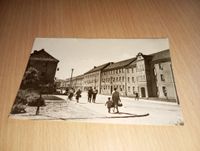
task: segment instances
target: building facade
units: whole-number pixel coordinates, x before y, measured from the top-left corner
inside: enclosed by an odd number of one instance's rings
[[[159,52],[152,55],[151,65],[152,69],[151,69],[153,73],[152,72],[153,78],[151,79],[154,79],[152,86],[152,90],[156,91],[154,92],[155,96],[160,97],[158,98],[174,99],[178,100],[174,78],[173,73],[172,67],[169,50],[164,50],[166,51]]]
[[[165,50],[157,53],[146,55],[139,53],[133,58],[113,63],[113,62],[108,63],[95,67],[84,74],[79,76],[67,79],[65,82],[68,87],[71,85],[76,89],[80,88],[83,91],[87,91],[89,87],[96,88],[100,94],[111,95],[114,89],[116,87],[122,96],[135,97],[137,92],[140,98],[159,98],[165,100],[171,100],[175,101],[178,100],[175,85],[171,63],[170,55],[169,50]]]
[[[117,88],[121,94],[122,95],[126,96],[127,94],[127,88],[126,83],[127,85],[126,76],[126,66],[127,66],[135,60],[135,58],[131,58],[126,60],[114,63],[108,66],[102,70],[101,83],[101,93],[104,94],[112,94],[114,88]]]
[[[84,79],[84,75],[78,75],[80,76],[73,77],[71,82],[72,87],[76,90],[80,89],[82,92],[84,89],[84,84],[83,86]],[[70,85],[70,82],[68,82],[69,83]]]
[[[113,63],[110,62],[99,66],[94,66],[94,68],[84,74],[84,81],[83,79],[84,83],[83,81],[84,85],[84,90],[88,90],[90,87],[95,88],[97,89],[100,94],[101,92],[101,87],[102,83],[101,78],[102,74],[102,70]]]
[[[40,51],[35,50],[30,56],[29,61],[27,66],[27,70],[30,67],[36,68],[39,73],[40,82],[44,84],[50,85],[48,87],[53,89],[54,85],[55,75],[57,69],[57,65],[59,61],[48,53],[43,49],[39,50]],[[49,90],[52,91],[54,90]]]
[[[135,96],[137,92],[141,98],[145,98],[154,97],[168,100],[169,99],[174,101],[178,99],[177,97],[174,80],[170,57],[169,50],[165,50],[160,52],[148,55],[145,55],[141,53],[137,54],[136,58],[134,58],[114,63],[108,66],[102,70],[101,83],[102,94],[111,94],[114,88],[117,88],[122,96]]]

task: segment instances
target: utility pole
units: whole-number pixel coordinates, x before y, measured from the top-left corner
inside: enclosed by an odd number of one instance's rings
[[[71,75],[70,82],[70,87],[72,87],[72,81],[73,73],[74,69],[72,67],[71,71]]]

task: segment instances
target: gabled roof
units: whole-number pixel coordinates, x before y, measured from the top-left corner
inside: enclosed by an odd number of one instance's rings
[[[170,54],[169,49],[165,50],[149,55],[152,56],[152,61],[164,60],[165,59],[170,59]]]
[[[37,60],[50,61],[59,62],[59,60],[58,60],[52,56],[43,49],[40,50],[36,51],[38,50],[34,50],[34,52],[30,55],[30,59],[33,60]]]
[[[111,70],[119,68],[121,68],[125,67],[131,63],[136,60],[136,58],[132,58],[130,59],[129,59],[117,62],[110,65],[105,68],[104,71]]]
[[[93,66],[95,67],[84,74],[86,74],[98,71],[102,70],[108,66],[114,63],[110,62],[109,63],[103,64],[99,66]]]

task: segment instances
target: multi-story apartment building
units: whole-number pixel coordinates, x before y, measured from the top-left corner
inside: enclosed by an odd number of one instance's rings
[[[139,53],[133,58],[132,58],[114,63],[112,62],[108,63],[95,67],[83,75],[78,76],[71,79],[70,78],[65,80],[65,85],[69,87],[71,86],[76,89],[80,88],[82,91],[86,90],[90,87],[98,89],[98,93],[110,95],[116,87],[122,96],[132,96],[134,97],[137,92],[139,97],[146,98],[152,97],[164,99],[176,100],[178,101],[173,74],[169,50],[165,50],[157,53],[146,55]]]
[[[118,88],[118,91],[124,96],[135,96],[136,93],[138,93],[140,97],[146,97],[144,98],[155,97],[169,99],[177,99],[177,97],[173,75],[170,57],[169,50],[165,50],[160,52],[152,54],[146,55],[139,53],[137,54],[136,58],[133,58],[126,60],[114,63],[104,68],[102,72],[101,83],[102,94],[111,94],[114,88]]]
[[[48,87],[43,88],[44,93],[53,93],[55,91],[54,87],[54,83],[56,71],[57,69],[57,65],[59,61],[48,53],[43,49],[39,50],[34,50],[33,54],[32,52],[31,54],[27,65],[27,69],[26,70],[30,67],[31,67],[35,68],[38,72],[39,76],[38,74],[41,83],[48,85]]]
[[[126,66],[127,66],[135,60],[135,58],[130,58],[132,59],[129,59],[118,62],[111,64],[105,68],[103,69],[101,79],[101,93],[104,94],[111,94],[114,88],[118,88],[119,92],[120,90],[121,95],[127,95],[126,84]]]
[[[160,52],[150,55],[152,56],[151,65],[151,72],[152,70],[151,76],[151,78],[153,74],[152,83],[152,87],[151,89],[155,91],[152,93],[156,94],[154,95],[160,98],[175,99],[178,101],[176,90],[175,82],[174,80],[172,68],[169,49],[164,51]]]
[[[84,83],[83,81],[84,85],[84,90],[88,90],[89,87],[96,88],[100,94],[101,92],[101,76],[102,70],[111,64],[113,64],[109,62],[109,63],[104,64],[99,66],[94,66],[94,68],[84,74],[84,81],[83,79]]]
[[[171,61],[170,57],[169,50],[165,50],[160,52],[148,55],[143,55],[142,53],[138,53],[136,57],[137,59],[126,67],[127,94],[129,96],[133,96],[136,94],[134,93],[139,93],[139,96],[148,98],[149,97],[155,97],[169,99],[177,99],[177,95],[176,93],[175,86],[172,69],[171,65]]]
[[[83,90],[84,86],[83,84],[84,80],[84,75],[78,75],[80,76],[73,77],[71,83],[72,87],[76,90],[80,89],[82,92],[84,89]]]

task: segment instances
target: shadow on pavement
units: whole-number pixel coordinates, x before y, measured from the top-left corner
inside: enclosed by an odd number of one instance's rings
[[[142,117],[149,116],[149,113],[145,114],[133,114],[124,112],[121,112],[117,113],[110,113],[112,114],[116,114],[114,115],[118,114],[116,115],[125,114],[127,115],[119,116],[109,116],[105,118],[129,118],[138,117]]]

